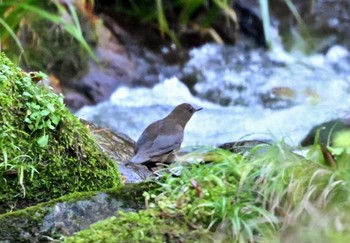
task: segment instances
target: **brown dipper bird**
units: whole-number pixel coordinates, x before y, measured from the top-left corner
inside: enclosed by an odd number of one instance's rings
[[[184,128],[194,113],[202,109],[202,108],[195,109],[191,104],[184,103],[175,107],[173,111],[168,116],[149,125],[142,133],[136,144],[135,154],[129,162],[139,164],[144,164],[149,167],[153,166],[157,163],[167,162],[171,162],[174,160],[175,156],[174,152],[179,149],[184,137]]]

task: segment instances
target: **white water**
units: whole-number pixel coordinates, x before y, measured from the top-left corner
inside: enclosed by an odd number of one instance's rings
[[[195,85],[195,89],[202,98],[194,97],[187,88],[175,77],[162,81],[151,89],[147,88],[132,88],[122,87],[116,90],[110,100],[93,107],[85,107],[77,112],[78,116],[124,133],[136,140],[146,126],[152,122],[164,117],[175,106],[183,102],[187,102],[199,107],[205,107],[202,111],[196,113],[187,126],[183,146],[202,145],[216,145],[241,139],[285,139],[289,144],[296,145],[312,127],[325,121],[345,116],[350,114],[350,74],[350,55],[348,50],[338,46],[331,48],[326,55],[316,54],[312,56],[294,56],[281,50],[268,53],[261,50],[252,50],[241,52],[233,47],[210,44],[191,51],[191,58],[184,68],[183,72],[200,71],[200,81]],[[267,94],[271,98],[275,98],[270,91],[279,87],[287,88],[293,91],[291,97],[281,97],[279,109],[272,109],[261,101],[262,94]],[[230,101],[231,106],[221,106],[205,100],[209,90],[219,92],[217,99],[218,104],[221,96]],[[215,100],[215,94],[208,100]],[[236,87],[244,88],[237,91]],[[241,102],[242,105],[233,105]]]

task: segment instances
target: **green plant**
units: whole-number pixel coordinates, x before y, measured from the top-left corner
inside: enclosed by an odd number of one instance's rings
[[[15,129],[12,127],[4,131],[1,131],[0,136],[0,145],[2,153],[2,158],[0,164],[0,173],[4,175],[9,174],[13,174],[17,175],[18,179],[18,183],[21,187],[24,198],[26,193],[24,182],[25,174],[28,173],[30,174],[30,180],[32,180],[34,176],[34,173],[38,173],[38,172],[33,164],[33,160],[30,156],[23,154],[17,156],[9,159],[9,151],[11,156],[14,150],[19,150],[19,146],[16,146],[17,138],[16,133],[21,133],[26,136],[29,135],[18,130],[13,130]]]
[[[265,40],[269,49],[271,49],[273,46],[273,37],[271,33],[270,16],[269,11],[268,0],[259,0],[259,4],[262,17],[264,33]]]
[[[17,37],[15,33],[19,26],[21,21],[25,20],[30,16],[32,17],[45,19],[62,26],[64,30],[77,40],[87,53],[95,60],[98,60],[91,48],[84,38],[80,25],[76,9],[72,3],[68,1],[64,3],[68,7],[64,7],[63,3],[55,0],[51,1],[54,5],[58,14],[46,3],[36,0],[22,0],[20,1],[4,0],[0,3],[0,23],[6,30],[1,35],[1,43],[6,43],[6,42],[10,36],[16,43],[22,55],[24,50],[19,39]],[[45,10],[45,8],[49,8],[49,10]]]
[[[229,21],[226,22],[233,23],[233,27],[237,27],[237,17],[235,11],[229,6],[235,0],[215,0],[211,1],[201,0],[196,0],[190,1],[184,0],[168,1],[160,0],[149,2],[142,0],[137,1],[133,0],[127,0],[116,6],[117,12],[123,14],[134,17],[142,22],[158,26],[161,36],[167,35],[175,44],[179,45],[181,44],[178,39],[178,34],[185,29],[192,28],[197,30],[197,31],[209,33],[213,38],[219,42],[223,42],[218,34],[212,27],[213,22],[221,15],[226,16]],[[195,17],[198,12],[202,12],[203,14],[200,19]]]
[[[159,208],[164,214],[182,218],[188,224],[194,227],[207,227],[217,234],[222,234],[231,239],[244,242],[249,241],[255,241],[256,237],[268,237],[278,234],[280,229],[289,227],[300,220],[315,217],[309,209],[313,207],[322,214],[327,215],[330,209],[342,208],[346,199],[346,205],[350,206],[350,195],[348,173],[344,171],[324,165],[322,161],[308,160],[296,154],[283,141],[272,145],[260,145],[256,147],[248,154],[244,156],[217,149],[212,152],[216,157],[215,161],[206,165],[200,164],[191,165],[179,164],[170,167],[170,173],[163,181],[159,182],[160,188],[152,193],[145,194],[147,203],[152,208]],[[173,177],[174,173],[180,177]]]
[[[212,163],[206,164],[182,165],[178,164],[170,169],[170,173],[163,182],[160,182],[160,187],[158,191],[154,192],[154,203],[149,206],[158,208],[165,214],[183,218],[186,223],[196,228],[200,226],[207,228],[219,235],[222,234],[229,239],[234,239],[242,241],[254,241],[255,234],[261,234],[268,229],[274,231],[277,223],[277,218],[270,212],[259,205],[261,205],[256,199],[255,191],[241,186],[242,178],[245,174],[241,170],[243,163],[247,162],[244,156],[237,154],[233,154],[227,151],[215,149],[211,156],[216,159]],[[173,174],[179,174],[179,169],[181,172],[179,177],[172,177]]]
[[[8,60],[4,54],[0,54],[0,101],[1,105],[0,130],[0,213],[31,205],[77,191],[89,191],[115,187],[120,184],[118,170],[114,161],[101,151],[85,126],[81,124],[77,118],[67,110],[63,102],[63,97],[55,94],[43,84],[35,84],[34,81],[42,81],[43,73],[25,73]]]
[[[205,164],[177,162],[157,172],[165,176],[154,182],[159,186],[143,193],[147,209],[138,212],[126,213],[95,224],[91,228],[78,233],[76,237],[68,238],[68,242],[84,241],[92,236],[94,240],[107,241],[112,241],[116,239],[132,239],[136,242],[162,242],[168,239],[178,239],[178,242],[188,242],[184,239],[199,233],[204,239],[198,238],[199,242],[318,242],[347,242],[350,238],[350,213],[350,174],[349,167],[331,167],[318,160],[309,160],[295,153],[284,141],[255,146],[249,153],[237,154],[225,150],[209,148],[195,152],[192,157],[198,153],[214,160]],[[339,143],[348,146],[349,142],[348,133],[339,136]],[[338,157],[338,162],[344,158]]]
[[[50,98],[50,94],[46,94],[44,93],[40,96],[32,94],[28,92],[23,92],[22,97],[26,99],[27,113],[26,117],[24,121],[28,124],[28,128],[33,132],[40,130],[43,132],[42,136],[37,139],[37,143],[38,143],[40,147],[47,147],[49,137],[46,132],[48,128],[49,129],[54,130],[59,123],[61,119],[60,114],[60,110],[56,111],[58,107],[54,104],[46,101]],[[62,106],[64,105],[63,98],[62,94],[58,99]]]

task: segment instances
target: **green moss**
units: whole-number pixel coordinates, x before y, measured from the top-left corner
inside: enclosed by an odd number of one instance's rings
[[[75,211],[79,212],[80,205],[78,201],[86,201],[91,202],[91,204],[87,204],[89,209],[100,210],[98,214],[107,215],[118,205],[118,209],[114,210],[136,210],[144,207],[142,192],[146,185],[141,185],[131,184],[121,188],[114,188],[106,190],[102,192],[77,192],[66,195],[48,202],[40,203],[34,206],[28,207],[24,209],[6,213],[0,215],[0,223],[3,227],[0,228],[0,240],[21,241],[25,239],[24,235],[28,235],[28,241],[39,240],[48,237],[59,239],[62,235],[66,235],[79,228],[79,226],[74,224],[80,219],[84,219],[85,222],[93,222],[95,217],[90,215],[82,214],[77,213],[76,218],[70,218]],[[72,213],[68,213],[61,212],[61,216],[57,216],[57,223],[51,223],[47,218],[44,222],[44,218],[51,214],[53,211],[62,210],[69,204],[74,205],[69,209]],[[110,196],[105,200],[111,201],[114,200],[114,203],[110,202],[105,209],[94,205],[102,200],[94,198],[101,193],[105,193]],[[65,229],[64,225],[69,222],[69,227]],[[64,205],[56,205],[60,203],[64,203]]]
[[[2,54],[0,58],[0,102],[1,106],[0,127],[0,178],[1,182],[0,193],[0,213],[5,212],[11,209],[21,208],[28,204],[32,204],[53,199],[74,191],[92,191],[115,187],[120,184],[119,173],[115,162],[101,151],[86,127],[82,125],[76,117],[64,106],[62,96],[58,96],[46,88],[33,84],[32,77],[15,66]]]
[[[295,154],[289,146],[282,141],[271,145],[265,144],[254,147],[249,153],[237,154],[222,150],[213,150],[207,155],[215,161],[210,163],[202,164],[174,163],[165,169],[164,176],[157,183],[157,187],[151,188],[144,193],[147,209],[136,213],[125,213],[98,223],[70,238],[66,238],[66,242],[221,242],[270,242],[274,239],[286,241],[296,238],[298,242],[315,241],[325,239],[329,242],[337,241],[344,242],[349,238],[349,217],[348,213],[350,205],[349,168],[326,167],[321,161],[308,160],[300,155]]]
[[[78,233],[75,236],[66,238],[65,242],[115,242],[143,242],[147,243],[170,242],[213,242],[210,238],[210,233],[203,229],[190,230],[188,226],[184,224],[181,218],[174,218],[162,217],[158,211],[148,209],[135,213],[131,212],[127,213],[121,213],[117,216],[101,221],[93,225],[89,228]]]
[[[0,232],[0,236],[1,240],[7,240],[11,242],[18,240],[24,240],[24,236],[20,232],[30,232],[34,235],[38,229],[42,226],[43,219],[50,209],[49,207],[52,203],[50,202],[48,203],[39,204],[34,207],[29,207],[25,209],[7,213],[0,215],[0,225],[2,225]]]

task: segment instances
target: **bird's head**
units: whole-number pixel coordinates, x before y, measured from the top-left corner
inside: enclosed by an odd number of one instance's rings
[[[168,115],[177,120],[182,126],[185,126],[195,112],[196,112],[203,109],[204,108],[196,108],[192,106],[193,105],[187,103],[183,103],[175,107],[173,111]]]

